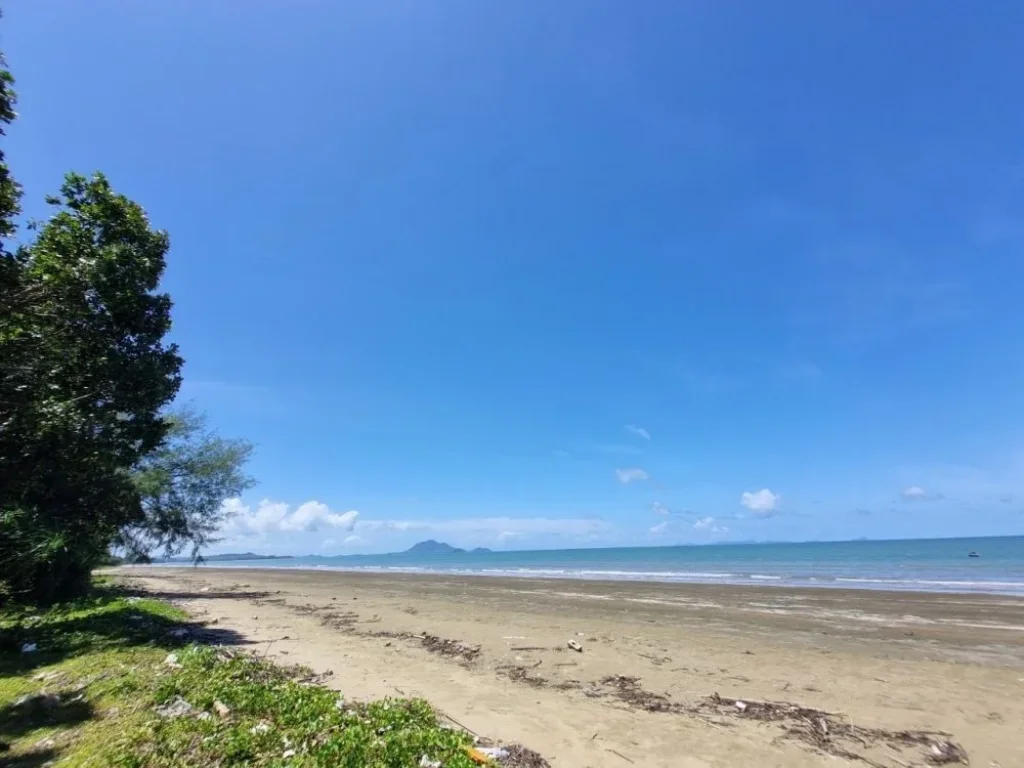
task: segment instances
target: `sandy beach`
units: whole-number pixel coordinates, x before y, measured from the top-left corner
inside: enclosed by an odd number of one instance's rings
[[[351,697],[422,696],[456,722],[486,738],[526,744],[560,768],[873,765],[894,768],[955,760],[961,746],[973,767],[1004,768],[1024,766],[1024,742],[1018,730],[1024,719],[1024,600],[1009,597],[856,591],[370,574],[273,569],[133,567],[110,572],[178,603],[200,620],[234,630],[263,655],[333,673],[328,683]]]

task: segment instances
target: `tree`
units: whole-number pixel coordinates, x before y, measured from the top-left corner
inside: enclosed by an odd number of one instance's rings
[[[8,578],[13,590],[44,601],[84,590],[90,569],[122,528],[143,514],[130,470],[161,443],[169,426],[160,411],[178,392],[181,361],[175,345],[163,342],[170,327],[170,298],[157,291],[169,245],[166,233],[152,229],[141,207],[113,190],[101,173],[89,179],[69,173],[58,197],[47,200],[57,210],[39,230],[34,242],[21,248],[16,268],[16,310],[0,316],[0,355],[6,361],[0,393],[0,513],[6,540],[32,544],[27,558],[22,550],[0,553],[17,561]]]
[[[192,412],[164,415],[179,389],[182,360],[175,345],[165,341],[171,326],[171,299],[158,290],[169,246],[167,233],[152,228],[141,206],[114,191],[102,173],[89,178],[68,173],[59,194],[46,200],[55,210],[44,223],[27,227],[35,238],[11,250],[7,244],[17,230],[21,193],[0,151],[0,596],[45,603],[74,596],[87,589],[91,569],[109,556],[111,546],[118,544],[137,557],[156,547],[173,553],[192,543],[195,557],[221,521],[220,502],[252,484],[242,470],[252,448],[244,442],[221,440],[205,430],[202,419]],[[0,56],[0,133],[15,118],[13,81]]]
[[[198,561],[202,548],[217,541],[212,537],[227,517],[221,505],[225,499],[239,495],[254,484],[254,480],[243,472],[254,447],[246,441],[220,438],[207,429],[205,418],[189,407],[168,413],[169,431],[162,444],[142,458],[132,474],[141,501],[142,517],[122,529],[116,542],[129,561],[136,561],[156,551],[170,557],[189,547],[191,556]]]

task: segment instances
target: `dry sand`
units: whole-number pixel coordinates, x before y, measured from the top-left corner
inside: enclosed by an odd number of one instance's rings
[[[555,768],[868,765],[902,768],[953,754],[939,735],[916,742],[905,730],[941,731],[967,751],[972,767],[1024,768],[1024,600],[1007,597],[712,586],[369,574],[271,569],[135,567],[114,571],[146,589],[171,598],[198,617],[236,632],[269,657],[334,673],[330,683],[351,698],[422,696],[467,729],[499,741],[522,743],[546,756]],[[760,711],[755,701],[790,702],[806,709]],[[582,653],[566,647],[569,640],[581,645]],[[707,699],[717,693],[725,699],[717,705]],[[810,708],[836,714],[824,719]]]

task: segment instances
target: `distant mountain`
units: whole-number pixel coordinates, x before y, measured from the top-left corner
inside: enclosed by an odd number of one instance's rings
[[[492,551],[491,549],[484,547],[477,547],[468,551],[472,554],[478,554],[491,553]]]
[[[446,543],[431,539],[414,544],[406,553],[413,554],[423,554],[434,555],[464,553],[464,549],[453,547]]]

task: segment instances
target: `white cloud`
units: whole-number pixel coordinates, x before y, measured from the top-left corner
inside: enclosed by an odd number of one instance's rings
[[[645,470],[638,468],[620,468],[615,470],[616,475],[620,483],[627,484],[636,481],[643,481],[649,479],[649,475]]]
[[[325,527],[351,531],[359,514],[355,509],[342,513],[334,513],[324,504],[314,501],[305,502],[292,513],[288,504],[267,500],[260,501],[255,510],[234,497],[223,502],[221,509],[230,516],[222,531],[225,535],[246,536],[293,532],[313,532]]]
[[[363,544],[364,540],[360,536],[356,535],[350,535],[344,539],[344,544],[347,546],[355,546]]]
[[[756,516],[763,517],[769,517],[774,514],[781,501],[781,494],[775,494],[766,488],[755,492],[744,492],[741,496],[741,504],[751,510]]]
[[[698,519],[693,526],[695,530],[706,531],[712,533],[727,533],[730,529],[725,526],[717,525],[714,517],[709,516]]]
[[[629,432],[646,440],[650,440],[651,438],[650,433],[644,428],[633,425],[626,425],[625,429]]]
[[[933,501],[943,499],[942,494],[936,493],[930,493],[918,486],[911,486],[901,490],[901,497],[906,502],[914,502]]]
[[[669,526],[668,521],[664,521],[651,527],[649,530],[650,534],[658,536],[662,535],[668,532]]]
[[[651,504],[651,510],[653,513],[666,516],[671,514],[671,509],[659,502],[656,501]]]

